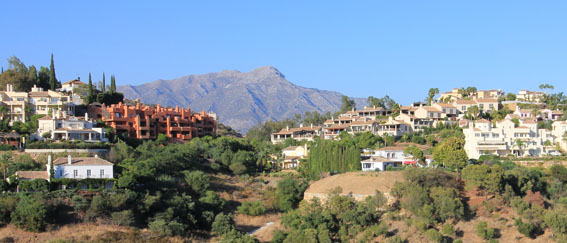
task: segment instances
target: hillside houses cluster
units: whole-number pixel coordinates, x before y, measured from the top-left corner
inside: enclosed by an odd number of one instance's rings
[[[272,134],[271,139],[272,143],[277,144],[282,142],[289,138],[300,140],[312,141],[316,137],[334,140],[339,138],[342,131],[351,134],[366,132],[381,136],[386,135],[400,137],[404,134],[408,133],[421,131],[425,128],[437,126],[440,123],[445,123],[456,124],[458,120],[462,119],[469,108],[473,106],[478,106],[481,111],[486,112],[497,110],[501,107],[497,99],[489,98],[474,98],[472,99],[458,99],[450,103],[434,103],[429,106],[419,103],[409,105],[400,107],[399,114],[392,118],[393,112],[380,107],[366,107],[360,110],[352,110],[338,116],[325,121],[322,126],[315,126],[311,125],[306,127],[301,124],[299,128],[291,128],[287,127],[277,132]]]
[[[54,110],[64,112],[69,115],[74,115],[76,105],[80,105],[83,101],[79,96],[68,93],[49,90],[43,90],[43,88],[33,86],[31,92],[23,92],[15,91],[13,85],[7,83],[6,91],[0,91],[0,106],[6,107],[5,112],[2,112],[2,116],[10,118],[11,123],[18,121],[25,122],[27,115],[36,114],[47,115]]]
[[[565,137],[567,130],[567,122],[563,121],[554,121],[552,125],[552,130],[538,128],[537,123],[530,119],[519,119],[517,124],[510,119],[505,119],[501,121],[480,120],[470,123],[472,124],[462,130],[466,137],[465,150],[470,158],[478,159],[482,155],[490,155],[507,156],[511,154],[517,156],[533,156],[535,157],[553,155],[559,155],[558,146],[564,149],[567,148]]]
[[[297,128],[285,128],[271,135],[271,141],[275,144],[281,143],[288,139],[311,141],[317,138],[334,140],[339,139],[342,132],[353,134],[369,132],[375,135],[400,137],[407,133],[418,132],[426,128],[434,127],[441,123],[446,124],[457,124],[464,129],[466,140],[466,151],[470,158],[478,158],[483,154],[527,156],[538,156],[559,155],[558,146],[563,149],[567,149],[565,135],[564,122],[558,121],[565,116],[561,110],[539,109],[521,109],[518,104],[525,103],[538,104],[544,96],[543,92],[522,90],[516,95],[517,101],[502,101],[505,93],[500,90],[482,90],[467,94],[458,89],[443,93],[430,105],[415,103],[408,106],[401,106],[396,112],[379,107],[365,107],[360,110],[352,110],[338,116],[325,121],[321,126],[301,126]],[[479,113],[488,113],[497,111],[505,107],[512,109],[512,113],[507,115],[504,120],[496,122],[484,120],[473,121],[465,119],[467,112],[476,105]],[[363,166],[369,166],[374,163],[369,169],[374,170],[378,163],[383,163],[380,169],[384,168],[387,163],[393,162],[388,159],[379,157],[369,158]],[[537,121],[553,121],[553,130],[538,129]],[[509,125],[516,124],[515,128]]]

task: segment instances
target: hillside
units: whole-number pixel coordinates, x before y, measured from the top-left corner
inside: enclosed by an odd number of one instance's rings
[[[219,116],[220,122],[228,125],[244,133],[250,128],[260,122],[271,120],[279,120],[292,117],[296,113],[303,113],[307,111],[332,112],[340,110],[342,94],[338,92],[301,87],[290,82],[285,77],[278,69],[270,66],[258,68],[246,73],[233,70],[199,75],[190,75],[170,80],[160,80],[135,86],[119,86],[118,91],[124,93],[125,98],[132,99],[141,98],[142,102],[150,104],[159,104],[167,106],[178,106],[189,107],[196,111],[214,111]],[[361,107],[367,104],[366,99],[355,99],[357,106]]]

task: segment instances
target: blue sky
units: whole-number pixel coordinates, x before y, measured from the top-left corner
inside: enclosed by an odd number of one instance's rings
[[[456,87],[475,86],[481,89],[500,88],[511,93],[523,89],[536,89],[542,83],[554,84],[557,91],[565,91],[567,76],[567,2],[562,1],[247,1],[10,1],[2,4],[4,10],[0,16],[3,33],[0,37],[0,65],[7,67],[7,58],[15,55],[28,65],[48,66],[50,53],[54,53],[58,79],[67,81],[79,76],[86,80],[90,71],[95,81],[101,79],[102,73],[115,74],[119,85],[144,83],[160,79],[173,79],[184,75],[231,70],[249,71],[257,67],[269,65],[277,67],[291,81],[302,86],[338,91],[353,97],[382,96],[386,94],[403,104],[424,99],[429,88],[436,87],[443,91]]]

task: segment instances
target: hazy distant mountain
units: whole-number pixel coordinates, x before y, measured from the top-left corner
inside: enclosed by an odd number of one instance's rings
[[[143,103],[152,104],[160,104],[164,106],[173,106],[190,107],[195,113],[203,110],[216,112],[221,122],[245,133],[250,128],[258,123],[273,119],[279,120],[291,117],[297,113],[303,113],[307,111],[332,112],[340,109],[342,93],[302,87],[289,82],[281,72],[273,67],[267,66],[255,69],[247,73],[236,71],[227,71],[198,75],[192,75],[170,80],[160,80],[136,86],[119,86],[118,91],[124,93],[125,98],[132,99],[141,98]],[[366,105],[366,99],[355,99],[358,107]]]

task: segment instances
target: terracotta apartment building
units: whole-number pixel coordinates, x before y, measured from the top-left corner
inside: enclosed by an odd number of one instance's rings
[[[158,134],[164,134],[171,138],[183,140],[189,140],[194,137],[211,136],[215,136],[217,127],[215,114],[209,114],[204,111],[197,113],[192,113],[190,108],[186,109],[177,107],[173,108],[165,108],[158,105],[155,107],[147,106],[142,104],[130,105],[125,105],[120,103],[115,105],[105,106],[98,104],[91,104],[88,109],[89,117],[99,118],[115,129],[116,133],[127,133],[129,137],[140,139],[153,139],[157,138]]]

